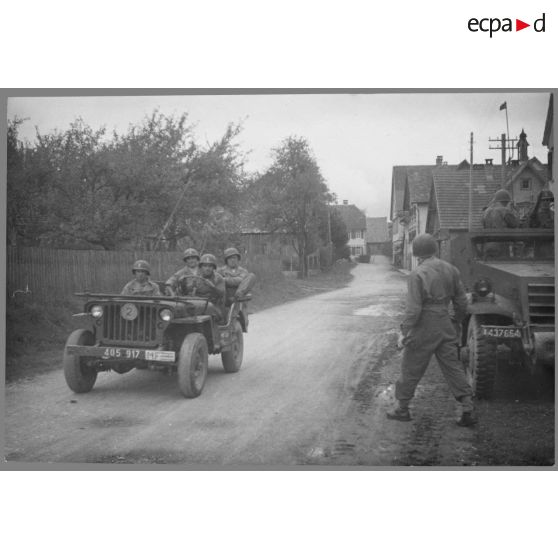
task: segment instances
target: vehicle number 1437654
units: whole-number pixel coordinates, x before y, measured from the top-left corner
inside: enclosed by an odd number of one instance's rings
[[[104,352],[103,357],[108,358],[121,358],[132,359],[139,358],[141,351],[136,349],[112,348],[106,348]]]
[[[492,327],[482,326],[482,334],[489,337],[504,338],[521,338],[521,332],[520,328],[510,327]]]

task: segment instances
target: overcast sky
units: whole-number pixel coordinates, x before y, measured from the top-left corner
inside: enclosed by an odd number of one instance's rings
[[[264,171],[271,162],[270,151],[289,135],[303,136],[308,140],[331,191],[366,211],[367,216],[388,216],[393,165],[434,164],[438,154],[451,165],[469,157],[469,133],[474,132],[474,160],[479,163],[490,157],[500,164],[500,151],[489,150],[489,138],[496,138],[506,131],[506,113],[498,108],[506,100],[508,108],[510,137],[517,137],[524,127],[530,145],[528,153],[546,163],[546,148],[541,145],[549,97],[549,93],[442,93],[259,95],[226,95],[103,97],[12,98],[8,100],[8,119],[16,116],[29,119],[21,127],[21,137],[30,140],[35,138],[35,126],[42,133],[66,129],[71,121],[80,116],[93,128],[103,126],[123,133],[131,123],[138,123],[156,108],[168,115],[188,112],[190,121],[196,123],[196,138],[211,141],[222,135],[229,122],[243,122],[243,130],[239,138],[242,149],[248,153],[247,170]]]

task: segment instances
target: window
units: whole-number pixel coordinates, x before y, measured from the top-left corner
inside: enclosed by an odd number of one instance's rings
[[[531,180],[529,179],[523,179],[521,182],[521,189],[524,190],[529,190],[531,187]]]

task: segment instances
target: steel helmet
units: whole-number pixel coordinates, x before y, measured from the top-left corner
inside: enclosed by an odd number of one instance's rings
[[[150,266],[148,262],[144,260],[138,260],[133,264],[132,271],[133,273],[138,270],[146,271],[148,275],[149,273],[150,275]]]
[[[217,261],[215,256],[211,254],[204,254],[201,258],[199,264],[200,262],[200,265],[204,264],[208,264],[213,266],[215,270],[217,267]]]
[[[228,258],[232,256],[238,256],[239,259],[241,259],[241,254],[236,248],[232,247],[231,248],[227,248],[224,252],[224,260],[226,264]]]
[[[194,257],[198,259],[198,261],[200,260],[200,256],[198,251],[193,248],[189,248],[184,251],[183,255],[183,259],[185,262],[187,258]]]
[[[494,201],[501,202],[509,202],[511,201],[511,197],[508,191],[503,189],[499,189],[495,194],[494,197]]]
[[[433,236],[427,233],[418,235],[412,242],[412,252],[415,257],[429,257],[433,255],[437,252],[437,244]]]

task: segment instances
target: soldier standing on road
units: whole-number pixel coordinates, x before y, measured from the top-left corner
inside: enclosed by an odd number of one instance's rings
[[[132,273],[134,274],[135,278],[125,285],[121,293],[123,295],[162,296],[158,284],[149,280],[150,271],[150,267],[148,262],[144,260],[138,260],[133,264]]]
[[[476,421],[473,415],[472,391],[461,362],[457,359],[456,342],[456,329],[449,312],[449,302],[453,303],[456,324],[460,324],[466,312],[467,300],[458,269],[450,264],[435,257],[437,247],[435,239],[430,234],[421,234],[414,239],[412,244],[413,254],[418,258],[419,266],[409,274],[405,317],[401,325],[401,342],[404,348],[400,377],[396,383],[395,396],[398,401],[398,408],[386,414],[389,419],[404,421],[410,421],[409,403],[414,396],[416,387],[426,371],[432,355],[436,356],[439,365],[453,395],[462,404],[462,414],[457,424],[461,426],[472,426]]]
[[[167,294],[174,296],[177,294],[187,294],[179,291],[179,285],[185,284],[184,283],[183,279],[189,277],[191,278],[199,275],[198,265],[200,260],[199,252],[193,248],[189,248],[184,251],[183,258],[186,265],[173,274],[166,282],[165,285]]]
[[[241,297],[250,291],[256,280],[255,274],[249,272],[244,268],[239,265],[241,254],[236,248],[229,248],[224,251],[225,266],[218,268],[218,273],[224,278],[226,287],[226,300],[228,304],[232,302],[235,298]]]

